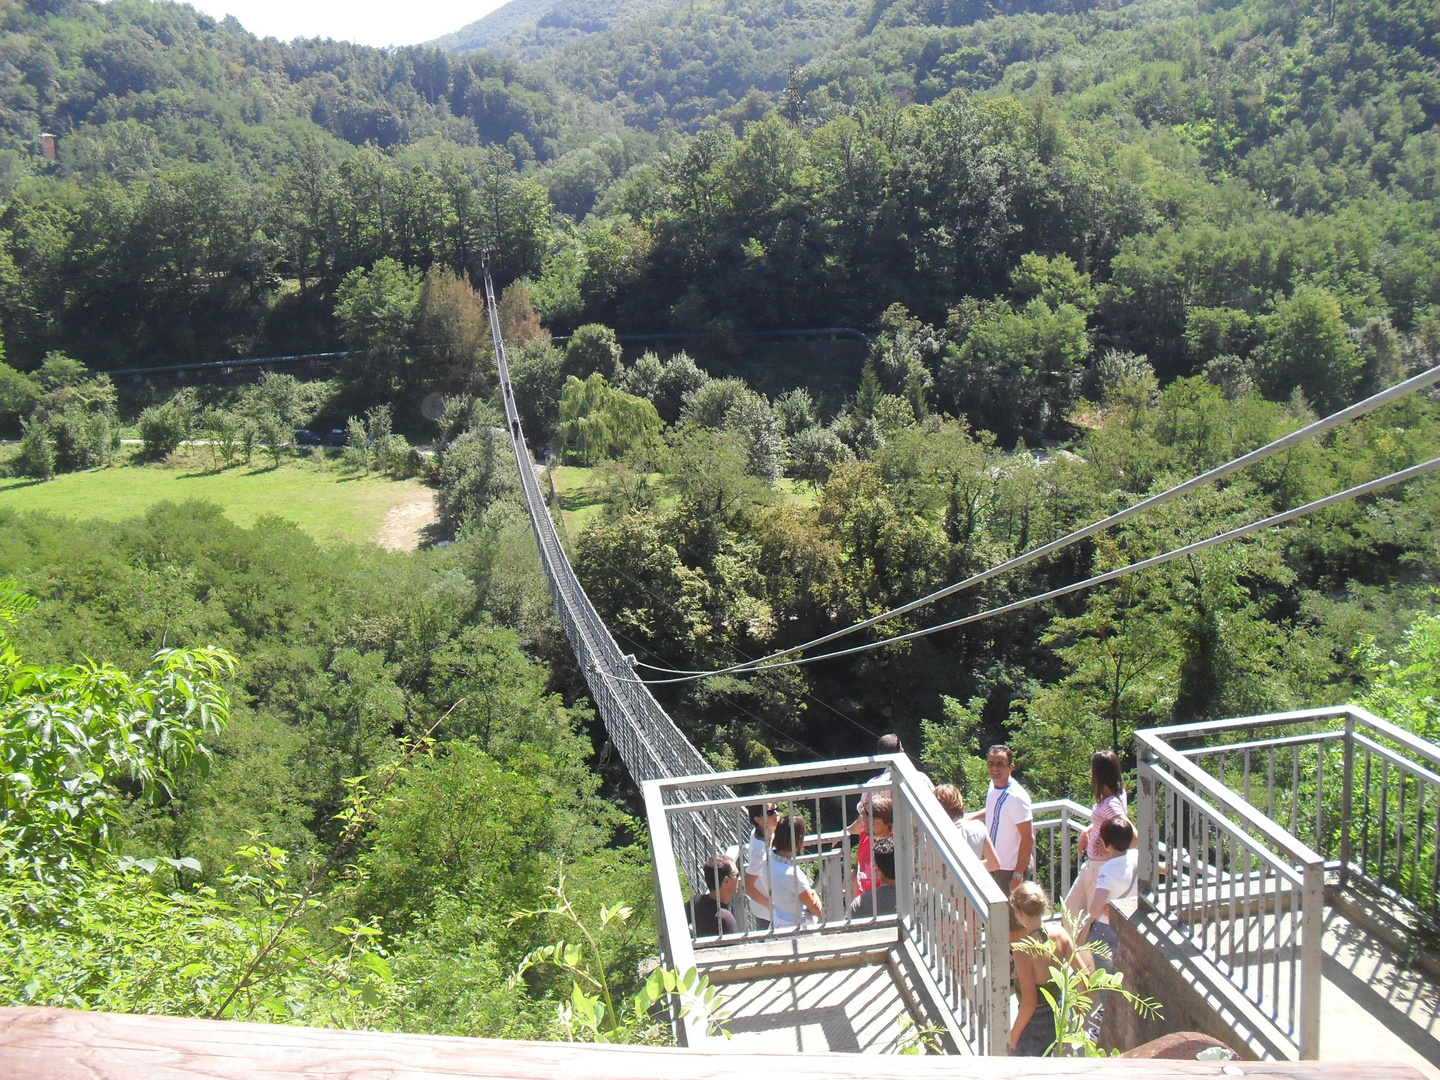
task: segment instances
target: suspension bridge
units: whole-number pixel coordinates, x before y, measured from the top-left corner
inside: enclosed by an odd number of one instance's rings
[[[925,781],[902,754],[717,774],[666,713],[617,644],[576,578],[540,487],[513,393],[492,283],[486,273],[485,290],[506,421],[524,497],[554,604],[610,740],[644,796],[653,852],[662,949],[668,965],[701,971],[724,992],[732,1040],[718,1043],[703,1020],[676,1010],[671,1016],[681,1045],[742,1050],[895,1050],[907,1030],[926,1029],[952,1054],[1005,1055],[1012,1011],[1006,898],[951,825]],[[1356,1056],[1402,1060],[1440,1078],[1440,962],[1421,946],[1440,932],[1440,749],[1356,708],[1341,708],[1149,730],[1138,733],[1141,910],[1122,932],[1121,958],[1139,991],[1155,990],[1170,1014],[1165,1027],[1209,1031],[1247,1057],[1286,1060]],[[816,932],[796,935],[757,928],[738,901],[739,937],[697,939],[685,915],[704,861],[719,852],[742,856],[751,826],[738,786],[805,813],[812,824],[804,861],[826,908]],[[964,582],[808,644],[818,646],[991,578],[1440,380],[1440,367]],[[895,915],[852,916],[852,839],[845,827],[862,795],[882,790],[893,796],[898,885]],[[1097,584],[1440,469],[1439,458],[1186,547],[1011,605],[905,635],[935,632]],[[1071,801],[1036,805],[1037,876],[1055,898],[1065,893],[1079,865],[1077,841],[1089,810]],[[807,661],[791,652],[733,665],[730,674]],[[713,673],[666,671],[652,682],[685,681]],[[1110,1031],[1132,1042],[1165,1029]],[[881,640],[823,655],[835,656],[884,646]]]

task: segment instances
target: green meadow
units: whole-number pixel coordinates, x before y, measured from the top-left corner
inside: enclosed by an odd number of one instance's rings
[[[0,478],[0,506],[20,511],[43,511],[71,517],[119,520],[139,516],[157,502],[202,499],[220,505],[236,524],[247,527],[263,516],[274,515],[293,521],[319,541],[373,542],[390,509],[428,497],[428,489],[418,479],[399,481],[373,476],[354,476],[323,459],[286,459],[276,468],[262,461],[218,471],[211,469],[208,454],[194,450],[159,464],[123,464],[61,475],[43,482],[22,478]]]

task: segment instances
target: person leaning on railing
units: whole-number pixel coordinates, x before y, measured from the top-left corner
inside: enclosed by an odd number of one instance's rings
[[[686,907],[696,938],[738,933],[737,921],[727,906],[738,891],[740,875],[734,860],[727,855],[718,855],[707,861],[701,869],[708,892],[694,900]]]
[[[778,819],[771,845],[769,895],[774,928],[778,930],[805,928],[824,915],[820,900],[808,876],[794,863],[804,852],[807,825],[804,819],[796,814]]]

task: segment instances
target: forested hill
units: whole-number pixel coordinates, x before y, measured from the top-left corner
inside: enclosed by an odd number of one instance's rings
[[[663,4],[666,0],[513,0],[488,15],[430,43],[437,47],[463,52],[487,49],[515,58],[533,60],[552,54],[584,36],[599,33]]]
[[[101,176],[142,177],[155,169],[179,164],[232,163],[263,170],[293,159],[298,147],[318,136],[354,145],[371,143],[384,149],[432,137],[464,145],[507,144],[518,157],[548,158],[564,150],[563,130],[594,123],[539,73],[485,53],[463,58],[431,48],[415,47],[388,51],[329,40],[299,40],[290,44],[254,37],[232,19],[219,22],[180,4],[129,0],[106,3],[66,0],[40,5],[0,1],[0,152],[0,182],[9,190],[35,152],[34,138],[44,128],[66,136],[63,174],[91,180]]]
[[[627,331],[839,324],[874,329],[900,303],[941,341],[924,362],[944,409],[989,400],[994,364],[1067,374],[1053,413],[1108,347],[1146,355],[1166,379],[1229,357],[1277,395],[1298,386],[1323,403],[1361,384],[1360,367],[1393,372],[1425,352],[1440,291],[1440,49],[1436,0],[1360,0],[1317,8],[1271,0],[1217,6],[1186,0],[1146,0],[1115,8],[1026,10],[904,0],[846,8],[843,0],[707,0],[657,7],[573,42],[540,63],[419,48],[386,52],[323,41],[280,45],[166,2],[2,6],[5,113],[0,185],[0,327],[9,356],[29,368],[57,348],[96,366],[332,345],[343,339],[331,315],[340,284],[389,256],[414,274],[438,265],[474,274],[479,247],[492,248],[501,285],[525,277],[544,324],[558,333],[598,320]],[[1027,256],[1075,271],[1069,286],[1021,270]],[[59,163],[42,162],[34,137],[44,127],[62,135]],[[945,375],[939,358],[947,346],[974,356]]]

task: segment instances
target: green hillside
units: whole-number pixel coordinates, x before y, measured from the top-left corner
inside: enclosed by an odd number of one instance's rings
[[[605,31],[664,4],[668,0],[513,0],[485,17],[431,43],[437,47],[462,52],[486,49],[514,58],[531,61],[550,56],[583,37]]]

